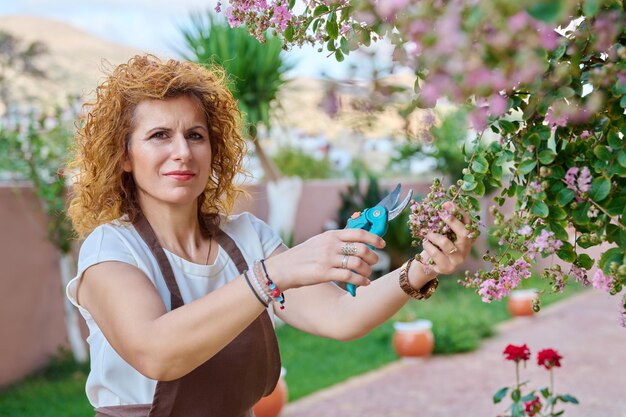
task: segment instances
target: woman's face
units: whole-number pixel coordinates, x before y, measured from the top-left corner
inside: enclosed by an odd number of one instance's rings
[[[210,174],[212,154],[206,116],[198,100],[189,96],[180,97],[161,100],[148,99],[139,103],[134,112],[134,129],[131,135],[128,152],[128,159],[124,162],[123,170],[132,174],[137,188],[139,199],[143,204],[162,203],[170,205],[192,205],[205,188]]]

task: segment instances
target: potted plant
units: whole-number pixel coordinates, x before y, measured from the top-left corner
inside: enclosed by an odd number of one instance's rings
[[[281,367],[281,372],[279,380],[274,391],[257,402],[253,408],[253,410],[255,417],[277,417],[285,404],[287,403],[288,396],[287,386],[284,377],[286,375],[286,371],[284,367]]]
[[[392,342],[394,349],[400,358],[410,358],[427,357],[432,353],[434,346],[434,337],[432,331],[432,321],[424,319],[417,319],[415,312],[408,306],[406,306],[395,316],[397,320],[393,323],[394,331]]]
[[[514,317],[523,316],[531,316],[534,314],[534,310],[533,306],[537,297],[537,289],[520,289],[511,291],[511,292],[507,300],[507,305],[509,313]]]

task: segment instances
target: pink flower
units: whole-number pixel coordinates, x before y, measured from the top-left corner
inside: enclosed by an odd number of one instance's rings
[[[581,171],[579,176],[577,180],[577,186],[579,191],[582,192],[587,192],[591,189],[592,176],[591,176],[589,168],[586,166],[584,166]]]
[[[611,290],[613,278],[609,274],[609,276],[605,275],[601,269],[597,269],[597,270],[590,280],[594,288],[603,290],[607,292]]]
[[[532,229],[529,225],[525,225],[518,229],[517,233],[523,236],[529,236],[531,233],[532,235]]]
[[[507,98],[495,93],[490,99],[489,105],[492,116],[501,116],[506,113],[507,109]]]
[[[488,109],[485,107],[477,107],[470,112],[469,117],[470,124],[475,131],[479,132],[485,130],[487,126],[488,116]]]
[[[545,116],[545,120],[551,128],[562,127],[567,126],[568,118],[564,112],[560,112],[560,114],[551,106],[548,110]]]
[[[292,16],[292,15],[288,8],[282,5],[274,7],[274,12],[272,17],[271,22],[276,25],[280,32],[284,31],[287,27]]]
[[[376,10],[378,14],[382,17],[384,21],[391,21],[395,17],[396,13],[402,10],[409,4],[409,0],[378,0],[375,5]]]

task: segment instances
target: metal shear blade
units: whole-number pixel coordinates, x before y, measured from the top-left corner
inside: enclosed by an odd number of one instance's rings
[[[412,196],[413,190],[410,189],[407,195],[399,205],[398,202],[400,194],[401,185],[397,184],[393,191],[383,198],[377,205],[387,208],[388,212],[388,221],[392,220],[396,217],[405,209],[409,202]]]

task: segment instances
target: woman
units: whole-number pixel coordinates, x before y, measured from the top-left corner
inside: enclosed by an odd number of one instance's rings
[[[251,416],[251,406],[273,390],[279,375],[280,359],[271,320],[275,314],[292,326],[319,336],[343,340],[361,337],[393,315],[411,297],[422,298],[436,287],[435,273],[448,273],[460,265],[472,246],[462,222],[453,217],[444,219],[460,238],[455,242],[431,233],[424,249],[435,262],[431,274],[415,261],[370,283],[368,278],[378,257],[367,245],[383,249],[384,240],[364,230],[340,230],[323,233],[289,250],[266,224],[248,213],[227,216],[239,191],[232,182],[241,171],[245,145],[240,133],[240,114],[219,70],[171,60],[164,63],[152,56],[137,56],[119,67],[96,89],[97,99],[88,105],[86,123],[77,133],[76,152],[70,167],[78,171],[69,212],[79,236],[87,236],[81,248],[77,276],[68,285],[67,294],[86,319],[90,332],[91,371],[87,381],[87,395],[99,416],[213,416],[228,417]],[[354,298],[331,282],[353,283],[361,287]]]

